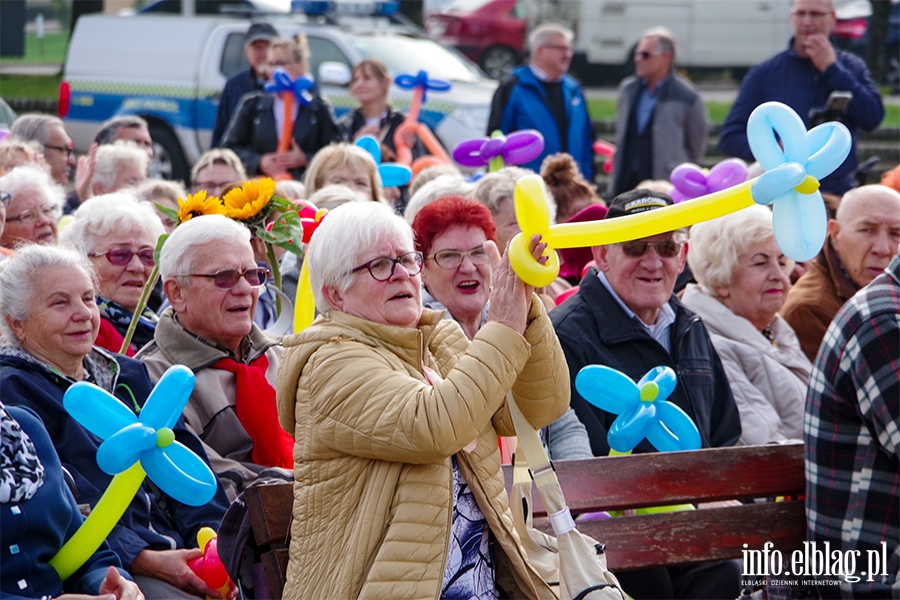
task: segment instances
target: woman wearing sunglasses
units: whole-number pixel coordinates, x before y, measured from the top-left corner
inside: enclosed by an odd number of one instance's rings
[[[47,173],[39,167],[30,165],[15,168],[0,178],[0,190],[10,195],[6,210],[5,226],[0,234],[0,246],[13,250],[22,245],[34,243],[53,245],[57,244],[57,226],[64,198],[64,193],[61,187],[54,184]]]
[[[469,341],[457,323],[442,319],[442,313],[422,308],[420,275],[425,259],[415,248],[411,228],[387,206],[375,202],[348,203],[330,212],[311,239],[308,255],[310,278],[320,315],[308,329],[285,340],[285,356],[277,381],[280,424],[295,435],[294,521],[284,598],[552,598],[553,592],[528,563],[524,549],[513,531],[496,438],[515,434],[506,400],[509,391],[531,424],[540,428],[561,415],[568,405],[569,387],[563,356],[542,304],[501,257],[494,242],[480,238],[496,266],[492,274],[487,321]],[[545,246],[531,239],[531,251],[538,256]]]
[[[112,352],[119,352],[144,288],[155,265],[154,252],[158,239],[165,231],[160,219],[149,204],[140,202],[129,193],[115,193],[96,197],[81,205],[74,215],[74,219],[61,233],[61,243],[85,254],[92,262],[98,285],[97,303],[100,309],[100,330],[95,344]],[[150,308],[144,308],[138,319],[137,326],[126,354],[131,356],[152,339],[158,318]]]

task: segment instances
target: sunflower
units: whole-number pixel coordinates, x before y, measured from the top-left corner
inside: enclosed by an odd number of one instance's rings
[[[259,216],[266,216],[261,214],[268,205],[274,195],[276,182],[269,177],[245,182],[240,188],[233,189],[225,195],[223,199],[226,217],[240,221],[249,221]]]
[[[218,197],[214,196],[207,197],[207,193],[204,189],[194,194],[188,196],[186,200],[178,199],[179,208],[178,213],[178,217],[179,223],[183,223],[193,218],[191,217],[215,214],[225,214],[225,209]]]

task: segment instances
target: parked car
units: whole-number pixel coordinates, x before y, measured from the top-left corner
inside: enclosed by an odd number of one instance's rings
[[[837,46],[865,58],[868,41],[869,18],[871,14],[871,5],[868,0],[857,1],[837,6],[837,21],[832,31],[832,36]],[[891,88],[894,93],[900,93],[900,0],[893,0],[889,16],[888,29],[885,41],[885,81]]]
[[[498,80],[508,74],[524,57],[527,31],[526,0],[456,0],[437,13],[430,15],[425,22],[425,28],[431,38],[445,45],[452,46],[472,60],[478,63],[489,76]]]
[[[69,109],[62,115],[78,152],[86,152],[101,122],[113,116],[135,114],[148,120],[156,154],[152,173],[167,178],[187,180],[191,164],[208,148],[220,96],[227,78],[247,67],[242,43],[251,19],[237,16],[182,16],[171,14],[135,14],[128,16],[91,15],[79,18],[69,47],[60,96],[60,107]],[[310,68],[323,95],[332,103],[338,116],[357,105],[348,88],[351,67],[364,58],[373,56],[384,61],[392,75],[426,70],[430,76],[451,81],[453,88],[447,93],[429,92],[419,118],[431,128],[444,146],[450,149],[465,139],[484,135],[496,82],[487,78],[473,62],[429,39],[386,22],[373,26],[370,18],[363,26],[358,17],[336,20],[296,14],[266,16],[283,37],[306,33],[311,51]],[[390,93],[391,103],[400,110],[408,106],[412,93],[394,86]]]

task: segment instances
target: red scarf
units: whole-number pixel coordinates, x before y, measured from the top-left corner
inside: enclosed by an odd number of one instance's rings
[[[236,412],[239,420],[253,441],[252,459],[254,463],[268,467],[293,468],[293,456],[294,438],[282,429],[278,419],[274,389],[266,378],[266,372],[269,366],[268,358],[263,354],[249,364],[241,363],[230,358],[224,358],[213,364],[212,368],[225,370],[236,374]]]

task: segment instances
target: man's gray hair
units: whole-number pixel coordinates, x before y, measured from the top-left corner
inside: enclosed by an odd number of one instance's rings
[[[149,161],[147,153],[132,142],[118,141],[112,144],[102,145],[97,149],[94,173],[90,183],[92,189],[95,183],[99,183],[109,190],[114,184],[119,170],[129,163],[137,165],[140,170],[146,174]]]
[[[529,49],[532,54],[539,48],[547,44],[553,37],[563,36],[569,44],[573,41],[574,35],[571,30],[561,25],[553,23],[546,23],[537,27],[529,34],[528,43]]]
[[[0,263],[0,333],[2,333],[3,343],[18,347],[20,343],[8,324],[7,318],[21,322],[28,319],[38,281],[43,277],[42,272],[46,268],[62,267],[70,271],[74,269],[82,269],[96,286],[96,282],[92,266],[87,257],[73,250],[44,245],[32,244],[18,250],[14,256]]]
[[[95,197],[82,204],[74,214],[74,220],[61,231],[60,236],[61,245],[70,247],[86,255],[96,251],[95,240],[115,232],[129,232],[135,230],[143,231],[151,241],[151,246],[155,247],[159,237],[166,232],[156,213],[148,203],[138,201],[132,194],[119,192]]]
[[[237,174],[237,181],[242,181],[248,178],[244,166],[240,159],[234,151],[228,148],[212,148],[202,154],[192,168],[190,177],[192,185],[195,181],[200,172],[214,165],[219,164],[232,168]]]
[[[693,225],[690,232],[690,247],[687,257],[687,261],[692,273],[700,285],[704,293],[713,297],[718,297],[715,288],[730,285],[741,258],[752,252],[762,244],[774,236],[772,212],[768,207],[755,205],[719,218]],[[786,269],[788,274],[794,265],[788,258]]]
[[[36,141],[44,146],[48,143],[48,128],[53,125],[59,125],[64,127],[63,121],[57,117],[44,114],[31,113],[20,115],[13,124],[10,131],[10,136],[15,137],[27,141]]]
[[[44,169],[34,164],[29,164],[14,168],[5,175],[0,178],[0,189],[8,193],[13,197],[19,194],[25,187],[35,187],[43,197],[46,203],[61,208],[65,200],[65,193],[62,187],[58,186]]]
[[[420,187],[410,199],[404,213],[405,220],[411,225],[417,213],[428,204],[446,196],[456,196],[471,197],[474,186],[466,181],[461,175],[449,174],[451,175],[441,175]]]
[[[116,140],[119,129],[123,128],[130,129],[144,129],[149,130],[147,121],[136,115],[126,115],[111,118],[104,122],[94,138],[94,142],[100,145],[112,144]]]
[[[509,166],[492,173],[487,174],[479,180],[473,193],[473,198],[486,206],[494,217],[501,211],[501,204],[514,201],[515,184],[523,176],[534,174],[533,171],[521,167]],[[542,179],[540,183],[544,193],[552,223],[555,223],[555,217],[557,209],[555,200]]]
[[[353,275],[349,272],[359,265],[365,252],[375,247],[379,242],[396,240],[406,242],[411,252],[414,247],[412,228],[387,205],[375,202],[352,202],[338,207],[327,214],[311,239],[308,249],[308,264],[310,280],[317,308],[322,313],[330,309],[323,292],[324,287],[331,287],[343,294],[350,287]]]
[[[673,64],[676,56],[676,40],[673,32],[667,28],[663,27],[656,27],[646,30],[641,37],[642,40],[648,38],[657,38],[657,51],[666,53],[671,53]]]
[[[211,243],[229,244],[233,243],[249,245],[251,233],[246,227],[222,215],[205,215],[192,218],[177,227],[166,241],[160,254],[160,273],[163,281],[188,274],[193,270],[196,261],[195,250]]]
[[[178,199],[186,199],[187,193],[184,187],[180,182],[154,179],[148,179],[129,190],[139,201],[147,203],[153,203],[159,198],[166,198],[177,204]]]

